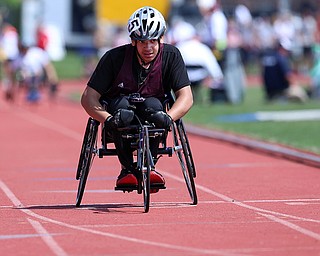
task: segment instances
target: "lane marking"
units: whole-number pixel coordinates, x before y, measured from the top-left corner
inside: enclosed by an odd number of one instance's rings
[[[240,207],[249,209],[257,212],[261,212],[279,216],[284,217],[290,218],[303,221],[318,223],[320,223],[320,220],[318,220],[307,218],[299,217],[292,215],[282,213],[264,209],[262,208],[252,206],[236,200],[229,197],[221,194],[212,190],[207,188],[200,185],[196,185],[197,188],[203,191],[213,195],[223,200],[234,204],[239,206]]]
[[[254,211],[258,214],[267,213],[265,216],[274,217],[273,221],[286,226],[298,232],[319,240],[320,240],[320,234],[318,234],[293,224],[289,222],[288,223],[280,221],[281,220],[272,215],[274,215],[304,221],[312,222],[316,223],[320,223],[320,220],[317,220],[290,215],[263,209],[245,204],[234,199],[214,191],[210,189],[200,185],[196,185],[196,188],[202,191],[215,196],[223,200],[224,201],[232,203],[241,207],[249,209]],[[199,252],[199,249],[177,246],[154,242],[153,241],[139,240],[133,238],[121,236],[109,233],[106,233],[89,229],[83,229],[79,227],[71,225],[51,219],[45,217],[37,214],[29,210],[25,209],[20,209],[27,214],[59,225],[89,232],[115,238],[122,239],[129,241],[136,242],[168,248],[174,249],[191,251],[195,251]],[[41,117],[37,115],[36,118],[31,117],[35,116],[25,111],[31,118],[27,118],[27,115],[23,115],[19,112],[22,117],[39,125],[54,130],[74,139],[81,141],[83,136],[71,130],[57,124],[47,119]],[[10,191],[9,195],[13,195],[12,202],[17,206],[22,205],[20,202],[7,187],[7,192]],[[166,172],[162,172],[168,176],[177,181],[184,183],[183,179],[174,175],[170,174]],[[201,250],[200,248],[201,253],[208,253],[222,255],[221,251],[213,250]],[[1,188],[5,191],[2,187],[6,187],[4,183],[0,181]]]
[[[89,190],[89,189],[84,191],[87,193],[124,193],[121,191],[116,191],[113,189],[91,189]],[[77,190],[52,190],[48,191],[38,191],[36,192],[53,193],[71,193],[76,194],[77,192]]]
[[[22,204],[19,200],[7,186],[0,180],[0,187],[7,196],[19,210],[23,212],[28,215],[46,222],[49,222],[61,226],[81,231],[103,236],[116,239],[124,240],[129,242],[138,243],[150,246],[162,247],[163,248],[196,253],[216,255],[225,256],[240,256],[245,254],[232,253],[221,250],[215,250],[195,248],[169,244],[165,243],[157,242],[129,237],[101,231],[82,227],[73,225],[52,219],[38,214],[28,209],[24,209]]]
[[[281,224],[300,233],[304,234],[310,237],[314,238],[319,241],[320,239],[320,234],[314,232],[301,227],[288,221],[278,218],[275,216],[267,214],[259,213],[260,212],[256,213],[267,218],[273,221]]]
[[[308,199],[300,198],[302,199],[266,199],[248,200],[244,200],[241,202],[246,203],[284,203],[289,205],[302,204],[315,204],[320,203],[320,198],[316,198]],[[224,203],[228,203],[230,202],[222,201],[217,201],[210,200],[206,201],[199,201],[199,202],[207,204],[215,204]]]
[[[199,168],[204,169],[227,169],[232,168],[236,169],[245,167],[249,168],[264,167],[272,167],[276,164],[270,163],[262,163],[264,162],[256,163],[248,163],[242,162],[244,163],[231,163],[217,164],[211,163],[213,164],[207,163],[209,164],[197,164],[198,170]],[[288,163],[280,163],[282,164],[277,164],[277,166],[288,166]]]
[[[300,199],[273,199],[257,200],[245,200],[244,202],[261,203],[265,203],[272,202],[270,203],[279,202],[287,203],[296,202],[320,202],[320,198],[309,198],[311,199],[306,198],[302,198]]]
[[[128,241],[137,243],[141,243],[147,245],[154,246],[171,249],[180,250],[199,253],[207,254],[222,255],[240,255],[238,254],[231,254],[228,252],[224,252],[217,250],[213,250],[192,248],[151,241],[138,239],[115,234],[106,232],[99,231],[87,228],[76,226],[42,216],[37,214],[30,210],[21,208],[22,204],[5,184],[0,180],[0,186],[3,191],[7,196],[14,204],[17,207],[26,214],[35,218],[69,228],[91,233],[95,234]],[[240,202],[237,202],[233,199],[202,186],[197,186],[197,188],[203,191],[218,197],[226,201],[231,202],[241,207],[253,210],[258,214],[266,213],[270,213],[266,216],[278,215],[284,217],[313,222],[320,223],[320,221],[311,219],[302,218],[290,215],[280,213],[259,208],[244,204]],[[298,232],[313,238],[320,240],[320,235],[312,231],[303,228],[297,225],[293,224],[289,222],[283,222],[277,218],[272,220],[278,223],[286,226]],[[183,180],[178,177],[168,173],[169,175],[176,180]]]
[[[228,202],[239,206],[240,207],[245,208],[261,213],[265,213],[273,215],[277,215],[282,217],[291,218],[297,220],[316,223],[320,223],[320,220],[311,219],[309,218],[299,217],[292,215],[282,213],[264,209],[262,208],[252,206],[239,201],[237,201],[234,199],[214,191],[210,189],[203,186],[199,185],[196,184],[196,189],[207,193],[219,198],[226,202]],[[178,177],[162,170],[158,170],[162,173],[163,173],[173,179],[180,182],[185,182],[183,178]]]
[[[7,240],[16,239],[31,238],[40,237],[44,235],[34,234],[17,234],[15,235],[0,235],[0,240]]]
[[[311,205],[320,204],[320,202],[308,202],[310,203],[304,202],[294,202],[292,203],[285,203],[288,205],[294,206],[298,206]]]
[[[66,256],[68,255],[58,244],[53,238],[50,234],[40,223],[40,222],[27,218],[27,219],[32,226],[36,231],[37,233],[41,235],[40,237],[51,250],[55,255],[62,256]]]
[[[55,132],[63,134],[63,135],[76,140],[78,141],[82,141],[83,137],[81,134],[65,127],[54,122],[48,119],[47,119],[35,114],[33,114],[25,110],[24,112],[22,108],[20,112],[15,113],[24,119],[33,123],[40,126],[47,128],[47,129],[55,131]]]

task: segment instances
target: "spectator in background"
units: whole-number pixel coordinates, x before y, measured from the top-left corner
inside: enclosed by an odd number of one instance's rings
[[[316,24],[317,27],[315,37],[315,43],[312,49],[313,60],[313,64],[311,70],[310,69],[311,82],[310,95],[311,97],[316,99],[320,99],[320,11],[318,11],[315,16]]]
[[[224,51],[227,45],[227,31],[228,23],[227,19],[220,6],[219,0],[197,0],[200,9],[203,14],[206,26],[206,29],[203,30],[201,41],[208,45],[214,52],[217,60],[222,68],[222,64],[224,56]]]
[[[255,52],[254,41],[255,43],[254,36],[253,23],[253,19],[249,9],[244,5],[240,4],[236,6],[234,13],[234,19],[237,26],[237,29],[241,35],[242,39],[241,48],[240,48],[243,61],[246,64],[251,61]],[[230,29],[227,30],[230,31]]]
[[[304,70],[305,74],[307,74],[311,68],[313,63],[313,54],[312,49],[314,46],[316,42],[317,27],[317,23],[315,17],[312,15],[311,6],[305,6],[302,11],[302,29],[301,33],[302,39],[303,54],[304,58],[303,60]]]
[[[275,35],[275,36],[279,42],[285,42],[286,44],[290,44],[290,51],[294,50],[295,44],[294,40],[295,42],[297,36],[300,36],[300,33],[296,34],[297,28],[297,21],[294,21],[294,18],[291,12],[287,10],[284,10],[279,13],[278,14],[273,24]]]
[[[318,10],[315,15],[316,26],[315,41],[316,44],[320,44],[320,10]]]
[[[14,84],[12,84],[14,74],[11,67],[11,63],[16,59],[19,53],[18,46],[19,36],[17,31],[15,27],[9,23],[4,20],[0,13],[0,63],[2,67],[3,71],[2,78],[2,86],[5,94],[5,98],[10,101],[14,100],[15,89]]]
[[[181,18],[189,23],[195,27],[196,27],[203,21],[203,17],[201,13],[198,5],[196,0],[190,0],[178,1],[174,0],[176,1],[171,1],[171,6],[169,16],[169,25],[171,26],[174,21],[177,17]]]
[[[246,81],[246,77],[241,57],[241,48],[243,44],[243,39],[239,28],[237,23],[232,19],[230,18],[228,28],[228,38],[227,43],[228,41],[227,47],[225,51],[224,70],[223,70],[225,78],[224,81],[225,89],[227,98],[229,103],[234,104],[238,104],[243,102],[245,94]]]
[[[260,51],[260,54],[266,49],[272,48],[274,44],[275,36],[274,28],[272,22],[271,16],[266,13],[265,13],[258,17],[254,20],[253,28],[254,40],[253,39],[254,48],[258,50],[258,55]]]
[[[195,101],[200,101],[200,90],[201,86],[205,86],[210,88],[211,99],[214,99],[217,88],[223,90],[223,74],[221,69],[214,55],[209,47],[200,41],[195,29],[192,25],[184,21],[180,20],[178,24],[176,24],[175,29],[174,35],[177,47],[180,51],[184,60],[193,91],[194,93]]]
[[[271,48],[265,51],[264,55],[262,57],[262,72],[263,84],[265,93],[266,101],[268,102],[293,100],[303,102],[307,99],[307,95],[300,86],[295,83],[294,75],[293,74],[289,57],[290,51],[292,46],[291,41],[277,41],[274,48]]]
[[[313,66],[310,71],[311,82],[311,86],[309,94],[311,98],[318,99],[320,99],[320,44],[316,44],[312,49],[314,57],[314,62]]]

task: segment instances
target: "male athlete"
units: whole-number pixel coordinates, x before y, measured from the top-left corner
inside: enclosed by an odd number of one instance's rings
[[[116,187],[137,186],[137,181],[132,152],[127,140],[123,139],[117,128],[128,126],[133,120],[134,112],[141,120],[151,123],[160,128],[168,128],[172,122],[184,116],[189,110],[194,102],[185,65],[178,49],[171,45],[163,43],[163,37],[166,30],[166,23],[161,13],[153,7],[146,6],[135,11],[128,20],[128,32],[131,39],[131,43],[111,49],[103,55],[88,82],[81,99],[82,106],[91,117],[104,124],[106,129],[111,131],[121,166],[121,171],[116,182]],[[172,90],[177,98],[169,111],[165,112],[162,104],[165,97]],[[164,186],[165,180],[159,172],[152,170],[150,174],[150,183]],[[133,103],[129,101],[130,95],[137,93],[145,101],[134,103],[136,109],[129,108]],[[150,141],[150,148],[156,163],[159,141]],[[101,98],[107,102],[107,112],[101,104]]]

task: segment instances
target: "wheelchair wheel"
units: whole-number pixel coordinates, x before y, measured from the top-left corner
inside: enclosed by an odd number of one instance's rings
[[[186,160],[188,168],[188,169],[192,170],[193,177],[196,178],[196,172],[192,154],[189,141],[184,127],[183,122],[184,121],[180,120],[177,126],[179,135],[183,149],[184,154],[187,161]]]
[[[97,134],[99,122],[89,117],[87,124],[84,136],[83,142],[79,159],[77,171],[76,178],[79,182],[77,195],[76,202],[76,206],[79,207],[83,196],[88,175],[94,158],[97,152]]]
[[[175,151],[178,158],[187,187],[190,196],[192,200],[192,204],[195,205],[198,203],[197,195],[195,185],[194,179],[195,175],[195,171],[194,164],[191,152],[190,147],[186,134],[182,121],[183,120],[180,120],[175,123],[173,130],[173,134],[175,147],[180,146],[182,150],[179,150]]]
[[[142,160],[141,158],[142,164],[142,185],[144,201],[144,212],[148,212],[149,211],[150,201],[150,177],[152,156],[149,147],[149,134],[148,127],[144,127],[143,135],[142,154]]]

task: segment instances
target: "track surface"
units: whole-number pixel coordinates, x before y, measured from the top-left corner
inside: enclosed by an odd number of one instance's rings
[[[320,169],[280,158],[276,158],[227,143],[189,135],[197,170],[196,182],[199,201],[197,206],[190,205],[190,199],[176,158],[162,157],[157,168],[165,176],[167,189],[151,195],[151,204],[149,213],[143,213],[143,197],[135,193],[124,193],[113,190],[120,169],[116,157],[95,158],[82,203],[82,207],[76,209],[75,202],[78,182],[74,179],[87,116],[78,103],[73,103],[63,98],[66,93],[82,90],[84,83],[64,84],[56,105],[45,101],[36,106],[30,106],[20,99],[13,106],[0,99],[1,133],[0,179],[0,255],[143,255],[188,255],[320,255]]]

